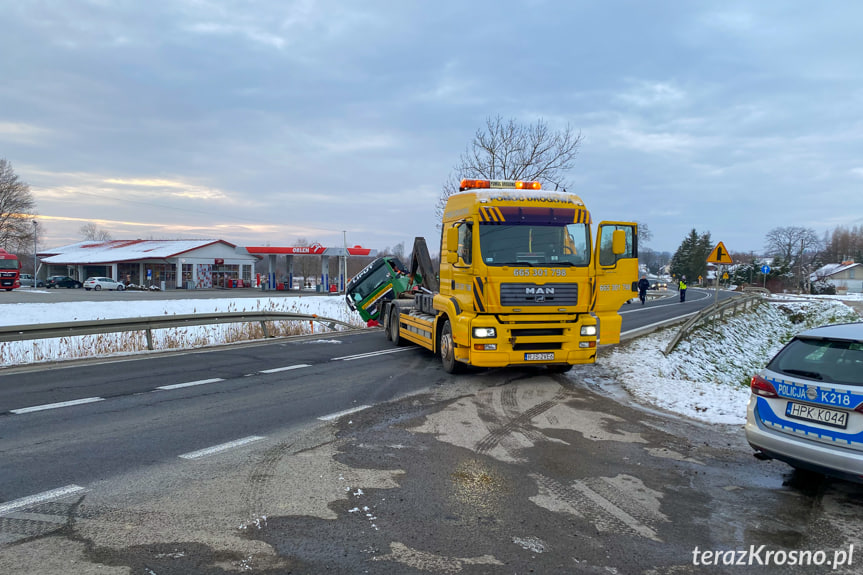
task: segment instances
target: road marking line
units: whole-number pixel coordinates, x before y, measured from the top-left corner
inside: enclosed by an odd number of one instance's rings
[[[339,360],[349,361],[351,360],[372,357],[379,355],[395,353],[405,351],[410,351],[415,350],[420,348],[417,347],[407,347],[403,348],[384,350],[355,355],[339,357],[331,359],[334,361]]]
[[[31,506],[78,492],[83,491],[85,488],[75,485],[69,485],[64,487],[17,499],[0,505],[0,516],[7,514],[17,509],[23,508]]]
[[[214,378],[210,379],[200,380],[190,382],[175,384],[167,385],[158,387],[155,389],[162,390],[170,390],[200,385],[224,381],[224,378]]]
[[[16,414],[20,414],[38,411],[58,408],[96,402],[105,400],[104,398],[98,397],[90,397],[92,398],[87,398],[58,403],[46,404],[11,410],[9,412]]]
[[[332,414],[319,417],[318,419],[324,421],[329,421],[336,420],[343,416],[357,412],[372,407],[369,405],[365,405],[353,408]]]
[[[262,370],[258,373],[268,374],[297,369],[308,367],[312,366],[309,364],[300,364],[296,365],[264,370]]]
[[[217,453],[236,447],[245,445],[265,438],[261,436],[251,436],[223,444],[184,454],[178,456],[181,458],[188,459],[194,459]]]

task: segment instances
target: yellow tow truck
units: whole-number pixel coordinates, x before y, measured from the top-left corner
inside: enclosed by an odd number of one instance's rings
[[[382,323],[387,337],[398,346],[411,341],[440,355],[445,372],[454,373],[466,365],[486,367],[538,364],[563,373],[576,364],[595,363],[597,344],[619,343],[621,327],[620,306],[637,294],[637,223],[605,221],[597,225],[595,241],[592,237],[591,216],[580,196],[562,191],[544,191],[539,182],[465,179],[461,181],[460,192],[449,196],[443,216],[439,281],[434,272],[424,238],[416,238],[409,269],[393,258],[378,259],[355,277],[346,288],[347,303],[367,319]]]

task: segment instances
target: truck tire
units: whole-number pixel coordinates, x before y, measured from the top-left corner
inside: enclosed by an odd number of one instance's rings
[[[390,317],[391,311],[388,306],[382,310],[380,314],[379,319],[384,329],[385,338],[390,341],[392,340],[391,335]]]
[[[389,331],[389,335],[392,342],[397,346],[402,346],[406,344],[406,341],[400,336],[399,325],[400,312],[399,308],[394,306],[389,313],[389,318],[387,323]]]
[[[441,330],[439,347],[443,369],[446,373],[455,374],[463,371],[464,365],[456,360],[454,351],[455,345],[452,334],[452,329],[449,320],[444,320]]]

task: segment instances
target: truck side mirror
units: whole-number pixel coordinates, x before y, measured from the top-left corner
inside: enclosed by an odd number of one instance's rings
[[[615,255],[621,255],[626,253],[626,234],[624,230],[617,229],[613,231],[612,244],[612,250]]]
[[[458,253],[458,227],[452,227],[446,230],[446,248],[447,252],[446,261],[451,264],[457,263],[459,258]]]

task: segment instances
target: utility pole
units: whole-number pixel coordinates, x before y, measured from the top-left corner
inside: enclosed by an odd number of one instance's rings
[[[341,280],[341,288],[343,294],[346,290],[347,274],[347,258],[348,256],[346,240],[346,232],[347,231],[343,230],[343,241],[344,253],[342,257],[344,269],[343,274]]]
[[[801,239],[801,248],[799,256],[799,265],[798,265],[800,277],[800,285],[798,293],[802,293],[803,289],[803,284],[804,280],[803,275],[803,261],[804,245],[804,241],[805,240]]]
[[[33,283],[32,287],[35,291],[37,284],[37,261],[38,227],[38,223],[35,219],[31,222],[33,223],[34,237],[34,249],[33,256],[34,254],[33,265]]]

